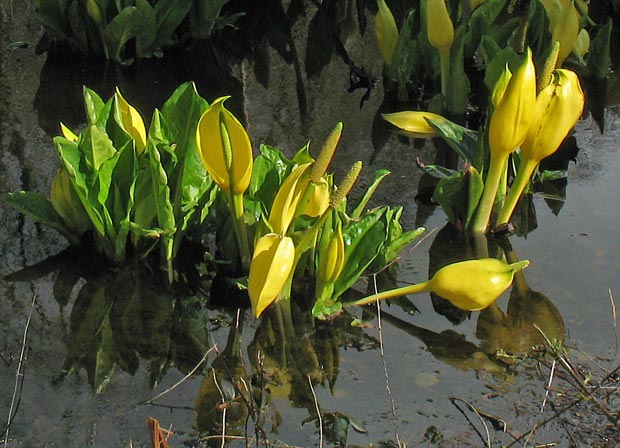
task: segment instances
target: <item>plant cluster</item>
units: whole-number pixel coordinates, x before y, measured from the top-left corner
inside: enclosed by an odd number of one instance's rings
[[[97,251],[116,264],[126,263],[130,258],[143,259],[158,247],[162,263],[166,265],[170,283],[175,280],[175,262],[186,240],[203,243],[204,258],[219,260],[218,270],[229,278],[248,275],[248,289],[253,311],[257,318],[274,300],[290,300],[294,276],[311,281],[309,288],[315,295],[313,314],[320,319],[341,310],[339,298],[368,268],[379,270],[395,259],[400,249],[418,237],[424,229],[404,231],[400,223],[401,207],[382,206],[366,209],[371,197],[389,171],[378,171],[356,205],[348,212],[346,197],[361,169],[361,162],[356,163],[349,174],[337,188],[327,168],[340,139],[342,125],[338,124],[327,139],[317,160],[311,157],[307,144],[290,159],[276,148],[261,145],[259,157],[254,158],[249,137],[239,120],[224,107],[225,97],[208,104],[196,91],[194,84],[187,83],[180,86],[159,110],[154,111],[148,130],[140,114],[118,91],[105,103],[92,89],[84,88],[87,127],[78,134],[61,124],[62,136],[54,137],[54,145],[62,166],[53,182],[50,200],[40,193],[24,192],[4,195],[6,202],[35,219],[59,231],[75,246],[92,239]]]
[[[51,43],[65,45],[70,49],[83,55],[99,55],[108,60],[126,63],[138,58],[148,57],[160,54],[163,48],[182,38],[181,31],[185,23],[191,36],[196,39],[205,39],[216,27],[228,21],[234,21],[236,17],[220,18],[221,10],[230,0],[114,0],[38,0],[36,16],[45,29],[47,37]]]
[[[464,159],[465,167],[462,172],[435,166],[424,167],[427,171],[440,177],[433,196],[446,212],[454,224],[480,234],[509,222],[520,198],[527,188],[540,162],[555,152],[580,118],[584,105],[584,95],[576,73],[566,69],[555,69],[559,48],[556,44],[544,68],[537,76],[529,49],[524,60],[513,75],[507,66],[502,76],[495,84],[489,106],[488,119],[480,131],[476,133],[440,116],[426,112],[408,111],[383,115],[386,120],[416,137],[440,137]],[[513,165],[515,174],[513,182],[508,190],[508,181]]]
[[[387,90],[396,90],[399,100],[417,102],[431,111],[451,115],[463,115],[468,111],[472,95],[484,95],[484,90],[475,84],[481,73],[487,90],[491,91],[506,65],[516,66],[525,48],[532,48],[536,66],[542,66],[555,42],[559,42],[558,67],[569,66],[581,74],[602,78],[608,74],[611,19],[597,25],[588,15],[588,5],[581,0],[535,0],[526,2],[510,0],[463,1],[449,0],[422,0],[417,7],[403,6],[398,2],[390,2],[394,9],[405,9],[400,28],[385,0],[378,0],[378,13],[376,19],[377,40],[385,62],[384,74]],[[442,89],[434,88],[437,83]]]

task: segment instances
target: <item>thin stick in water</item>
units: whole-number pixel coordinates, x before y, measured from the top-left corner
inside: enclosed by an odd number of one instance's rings
[[[32,300],[30,309],[23,333],[22,343],[19,360],[17,368],[14,389],[8,415],[7,423],[4,431],[4,448],[8,447],[9,435],[9,430],[12,422],[17,412],[24,380],[24,372],[26,355],[27,335],[33,312],[36,301],[36,293]]]
[[[310,375],[307,375],[309,385],[313,398],[318,419],[319,425],[319,433],[320,435],[319,448],[323,448],[323,424],[321,412],[319,406],[318,401],[312,382]]]

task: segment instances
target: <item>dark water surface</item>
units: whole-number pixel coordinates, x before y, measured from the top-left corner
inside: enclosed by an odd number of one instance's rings
[[[350,328],[347,321],[314,328],[311,322],[301,322],[294,337],[284,338],[273,313],[257,323],[247,311],[240,328],[235,330],[236,313],[205,308],[199,297],[180,298],[151,286],[150,282],[123,272],[105,275],[83,265],[77,253],[61,254],[67,245],[61,236],[4,207],[0,208],[0,428],[5,426],[11,407],[24,332],[34,298],[34,306],[29,325],[23,382],[19,381],[17,412],[10,426],[8,447],[91,447],[150,446],[147,418],[152,416],[176,433],[170,446],[205,446],[201,440],[223,417],[211,411],[221,400],[209,376],[219,369],[250,380],[256,369],[256,352],[265,354],[263,369],[270,376],[272,394],[263,425],[270,440],[303,447],[318,446],[320,434],[314,421],[301,424],[315,413],[314,391],[327,427],[336,418],[349,417],[365,428],[366,434],[349,427],[348,443],[365,447],[383,440],[406,442],[407,446],[432,445],[436,435],[441,446],[484,446],[485,430],[474,413],[455,397],[507,422],[509,434],[520,435],[552,413],[549,402],[543,416],[539,416],[550,371],[547,364],[536,370],[531,363],[508,367],[487,356],[501,349],[525,348],[541,339],[527,323],[529,316],[543,316],[550,333],[565,334],[571,360],[599,376],[620,362],[613,310],[613,296],[620,297],[620,109],[612,100],[606,110],[604,135],[589,114],[577,125],[578,158],[570,166],[565,202],[556,217],[540,194],[534,197],[539,227],[527,236],[510,238],[515,254],[532,262],[524,274],[528,301],[509,301],[509,292],[497,304],[509,317],[496,310],[475,313],[456,326],[434,310],[428,296],[418,296],[419,314],[411,316],[395,307],[383,309],[380,336],[377,319],[370,319],[366,328]],[[200,93],[208,100],[230,92],[234,111],[246,122],[255,146],[265,142],[292,153],[309,140],[320,142],[337,121],[344,121],[344,134],[333,167],[338,178],[358,158],[366,163],[361,185],[379,167],[394,171],[376,195],[377,202],[405,205],[403,224],[408,230],[421,224],[437,233],[447,222],[441,209],[418,208],[414,200],[421,179],[414,157],[432,162],[433,152],[387,132],[373,145],[373,126],[383,95],[380,83],[360,110],[363,89],[349,93],[349,67],[335,54],[316,77],[267,50],[268,83],[247,61],[234,67],[232,76],[216,72],[178,56],[172,67],[157,61],[141,62],[129,68],[68,69],[33,53],[40,31],[26,5],[1,5],[0,142],[0,193],[21,190],[48,192],[58,165],[51,142],[59,120],[78,128],[82,120],[81,87],[85,83],[107,98],[118,83],[124,95],[148,116],[181,82],[195,78]],[[590,406],[555,420],[535,433],[528,445],[556,442],[565,446],[616,446],[620,438]],[[405,283],[426,280],[434,235],[400,261],[397,279]],[[363,39],[348,43],[349,54],[371,74],[380,78],[382,63],[370,29]],[[139,404],[179,382],[213,343],[220,347],[220,358],[211,353],[196,374],[157,401],[158,406]],[[228,435],[243,435],[244,412],[238,398],[227,405]],[[94,342],[84,339],[79,326],[95,313],[106,313]],[[92,383],[113,364],[115,368],[102,392],[96,395]],[[495,431],[487,420],[494,446],[513,440],[508,434]],[[103,287],[118,293],[119,301],[109,304],[97,293]],[[612,409],[620,407],[617,393],[608,402]],[[110,344],[122,345],[129,351],[109,351]],[[563,400],[553,392],[549,400],[561,406]],[[559,380],[558,391],[571,389]],[[229,446],[245,446],[242,441],[232,441]],[[384,358],[378,347],[382,336]]]

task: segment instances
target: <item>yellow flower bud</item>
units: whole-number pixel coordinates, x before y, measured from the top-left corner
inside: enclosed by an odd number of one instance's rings
[[[196,142],[203,164],[216,183],[222,190],[229,191],[235,194],[241,194],[249,188],[253,164],[253,157],[250,139],[244,127],[234,115],[224,107],[224,102],[228,97],[222,97],[215,100],[205,111],[199,121],[196,133]]]
[[[497,108],[505,92],[509,82],[512,76],[512,74],[507,64],[502,74],[495,83],[491,99],[492,104],[495,109]]]
[[[584,57],[589,51],[591,41],[590,40],[590,36],[588,32],[585,28],[582,28],[579,33],[575,42],[574,46],[573,51],[577,57],[582,61]]]
[[[136,149],[140,154],[143,151],[146,145],[146,131],[144,123],[138,111],[126,101],[117,88],[115,95],[115,113],[117,113],[122,127],[130,136],[135,141]]]
[[[60,125],[62,135],[68,140],[72,142],[77,142],[79,138],[74,132],[61,122]]]
[[[399,32],[394,18],[389,8],[384,0],[377,0],[378,8],[378,12],[376,18],[375,28],[379,47],[385,62],[389,65],[391,63],[397,47],[399,36]]]
[[[536,99],[536,75],[529,48],[526,54],[525,61],[511,77],[501,97],[494,92],[494,99],[498,104],[491,116],[488,134],[491,153],[497,156],[505,157],[519,147],[526,135],[531,119],[532,112]]]
[[[100,6],[96,0],[86,0],[86,4],[87,12],[91,19],[98,25],[103,25],[103,15]]]
[[[87,214],[72,184],[66,171],[62,168],[54,178],[51,188],[51,201],[54,208],[61,217],[65,225],[76,235],[82,235],[87,229],[90,222]]]
[[[525,260],[509,264],[502,260],[491,258],[483,258],[483,259],[469,260],[446,265],[437,271],[430,280],[422,283],[386,291],[352,302],[346,305],[363,305],[385,299],[422,292],[432,292],[448,300],[457,307],[465,310],[476,311],[485,308],[495,302],[499,297],[511,284],[514,277],[514,273],[523,269],[529,265],[529,261]]]
[[[336,228],[327,246],[326,253],[319,254],[319,266],[318,272],[320,279],[323,284],[332,284],[338,279],[344,266],[345,258],[345,245],[340,221],[338,221]]]
[[[557,20],[557,21],[551,30],[552,34],[552,41],[556,41],[560,42],[560,50],[558,56],[557,66],[560,67],[566,58],[573,50],[580,28],[580,16],[572,0],[568,4],[564,5]]]
[[[452,21],[448,13],[445,0],[427,0],[427,33],[428,39],[432,46],[439,50],[446,50],[451,48],[454,38],[454,29]]]
[[[309,183],[309,179],[312,163],[307,163],[294,168],[281,185],[274,199],[268,220],[275,232],[284,235],[286,234],[291,223],[297,215],[298,206],[304,195]]]
[[[387,114],[382,114],[382,118],[397,127],[404,131],[406,135],[416,138],[433,138],[437,136],[437,133],[433,127],[428,123],[427,118],[437,122],[446,121],[446,119],[440,115],[429,112],[421,111],[403,111]]]
[[[258,318],[267,307],[277,299],[293,269],[295,256],[295,248],[292,238],[273,233],[269,233],[259,238],[255,246],[249,272],[248,285],[248,291],[254,316]]]
[[[584,105],[584,95],[577,75],[571,70],[558,69],[552,82],[539,93],[533,113],[534,120],[528,129],[526,137],[521,146],[522,156],[532,160],[539,161],[555,152],[579,119],[583,111]]]

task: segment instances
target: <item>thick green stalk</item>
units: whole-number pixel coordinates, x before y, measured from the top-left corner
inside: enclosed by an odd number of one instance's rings
[[[483,193],[472,229],[474,233],[484,233],[488,227],[492,209],[496,198],[496,195],[503,171],[506,166],[506,160],[508,156],[503,157],[499,160],[497,160],[497,156],[491,155],[489,170],[485,183]]]
[[[358,306],[365,305],[379,301],[411,294],[415,294],[429,291],[429,281],[424,282],[408,286],[385,291],[360,299],[356,301],[348,302],[343,303],[343,306],[349,307],[350,306]]]
[[[450,48],[448,48],[439,50],[440,64],[441,69],[440,73],[441,79],[441,92],[443,97],[447,99],[448,95],[449,70],[450,64]]]
[[[245,210],[243,200],[243,194],[235,194],[230,191],[230,199],[229,204],[232,204],[233,221],[235,233],[240,253],[242,269],[245,272],[249,271],[251,256],[247,231],[244,216]]]
[[[529,182],[532,174],[539,162],[523,157],[521,160],[517,173],[504,204],[497,218],[497,225],[503,224],[509,221],[522,194]]]

